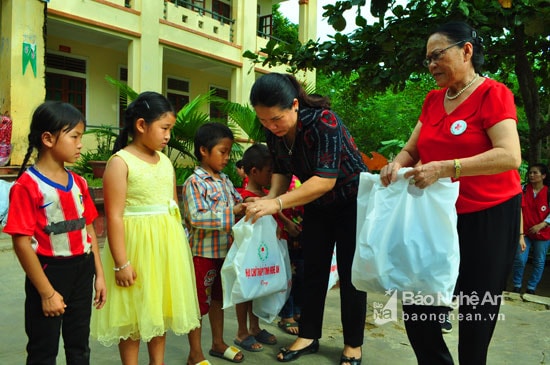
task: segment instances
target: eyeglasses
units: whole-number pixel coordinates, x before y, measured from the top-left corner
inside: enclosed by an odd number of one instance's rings
[[[428,68],[432,61],[433,62],[437,62],[446,51],[451,48],[460,44],[466,41],[462,40],[461,40],[441,50],[432,52],[432,54],[424,59],[423,61],[423,65]]]

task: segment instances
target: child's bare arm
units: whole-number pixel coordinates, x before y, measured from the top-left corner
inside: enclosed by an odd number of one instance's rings
[[[117,285],[125,287],[133,285],[137,275],[128,258],[125,245],[125,236],[123,218],[127,189],[127,176],[128,168],[125,162],[119,157],[115,156],[108,163],[103,177],[105,213],[107,220],[107,233],[109,246],[114,262],[115,268],[108,268],[110,276],[114,269],[115,281]]]
[[[99,250],[99,247],[97,242],[97,238],[93,224],[86,225],[87,233],[90,235],[92,244],[91,245],[91,249],[94,255],[95,275],[95,281],[94,285],[95,289],[95,293],[93,305],[98,309],[102,308],[106,301],[107,296],[107,292],[103,268],[101,261]]]
[[[282,221],[284,225],[284,229],[288,232],[291,237],[296,237],[300,234],[301,230],[300,231],[300,226],[294,222],[284,214],[281,212],[277,212],[278,215]]]

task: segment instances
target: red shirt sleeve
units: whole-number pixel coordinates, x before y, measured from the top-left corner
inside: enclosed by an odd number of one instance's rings
[[[90,194],[86,180],[80,176],[76,174],[71,172],[73,176],[75,182],[81,190],[84,208],[83,216],[86,221],[86,225],[92,224],[94,220],[98,217],[97,209]]]

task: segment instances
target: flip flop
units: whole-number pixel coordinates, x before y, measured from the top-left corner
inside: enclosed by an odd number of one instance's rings
[[[264,329],[262,329],[258,334],[254,336],[257,341],[264,344],[270,345],[274,345],[278,342],[275,336]]]
[[[208,352],[211,356],[220,358],[236,363],[240,363],[244,361],[244,354],[240,360],[236,360],[236,355],[240,353],[241,351],[237,348],[233,346],[228,346],[228,348],[222,353],[223,352],[218,352],[212,349]]]
[[[288,334],[293,335],[299,335],[299,332],[293,333],[295,332],[290,331],[290,328],[299,328],[299,323],[297,322],[287,322],[279,321],[277,326]]]
[[[247,336],[244,340],[240,341],[237,339],[234,340],[234,343],[245,350],[252,352],[258,352],[263,351],[263,347],[262,346],[258,347],[254,347],[252,346],[259,343],[255,337],[251,335]]]

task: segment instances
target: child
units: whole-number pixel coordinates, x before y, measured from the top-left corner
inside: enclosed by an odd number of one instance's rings
[[[281,318],[277,326],[287,333],[293,335],[299,335],[299,326],[298,322],[301,314],[301,304],[302,300],[301,293],[303,289],[303,277],[304,273],[303,258],[301,244],[301,223],[303,219],[304,206],[298,206],[284,209],[282,213],[296,224],[298,233],[289,230],[288,245],[290,259],[293,271],[291,292],[289,297],[279,314]],[[291,191],[299,187],[301,183],[297,177],[293,175],[291,181],[288,191]]]
[[[67,364],[89,364],[90,349],[89,342],[91,303],[99,310],[106,302],[106,289],[93,222],[98,215],[89,193],[86,180],[65,168],[64,162],[74,163],[79,157],[82,146],[81,140],[85,129],[84,117],[73,105],[57,101],[46,101],[34,111],[30,127],[29,146],[16,181],[11,189],[8,217],[4,232],[12,236],[14,250],[26,274],[25,285],[25,329],[28,337],[27,352],[27,364],[55,364],[59,346],[59,336],[62,331]],[[25,171],[25,167],[35,147],[39,151],[35,164]]]
[[[242,180],[241,186],[236,188],[240,195],[245,188],[248,183],[248,178],[244,170],[243,163],[242,159],[236,162],[235,165],[237,172],[237,173]]]
[[[221,171],[228,163],[234,138],[230,129],[222,123],[205,123],[197,130],[194,140],[194,153],[200,164],[186,181],[182,190],[184,202],[184,220],[189,233],[193,256],[201,315],[209,314],[212,337],[212,346],[209,352],[211,356],[223,358],[233,362],[243,362],[244,356],[235,346],[228,346],[223,339],[223,326],[224,316],[222,308],[223,294],[221,284],[220,270],[231,243],[231,231],[235,221],[235,215],[240,215],[244,212],[240,196],[227,176]],[[201,328],[197,328],[189,333],[190,354],[187,361],[188,365],[199,364],[207,364],[201,346]]]
[[[247,177],[248,183],[245,189],[241,192],[244,202],[267,195],[266,188],[270,184],[273,168],[272,158],[266,146],[261,144],[254,144],[247,149],[243,155],[242,164]],[[237,334],[234,343],[244,349],[253,352],[257,352],[263,350],[261,343],[272,345],[278,343],[275,336],[259,326],[259,320],[257,316],[253,314],[252,307],[252,300],[247,302],[236,304],[236,313],[238,324]],[[248,316],[249,326],[247,326],[247,318]]]
[[[108,242],[104,250],[104,264],[111,273],[105,277],[111,298],[104,311],[92,317],[92,335],[105,345],[118,344],[122,364],[137,365],[140,340],[147,342],[150,365],[164,364],[166,333],[169,329],[178,335],[185,334],[200,325],[194,274],[190,250],[181,221],[177,201],[174,170],[168,157],[159,151],[165,148],[170,138],[170,132],[175,123],[175,113],[169,101],[163,96],[155,92],[143,92],[128,107],[125,113],[125,124],[116,141],[114,149],[116,153],[108,162],[103,178]],[[129,135],[132,139],[128,145]]]
[[[266,196],[269,191],[265,188],[270,185],[273,171],[273,161],[267,146],[260,144],[254,144],[247,149],[243,156],[243,167],[248,178],[248,184],[245,190],[241,194],[245,202],[251,201],[255,198]],[[236,305],[236,311],[238,323],[238,331],[235,343],[240,346],[250,351],[258,351],[262,349],[261,345],[256,342],[272,345],[277,342],[276,337],[265,330],[260,329],[259,324],[258,317],[252,313],[252,302],[246,302]],[[288,213],[288,209],[286,212],[280,212],[275,216],[278,225],[279,235],[283,239],[288,240],[299,235],[299,226],[282,213]],[[247,329],[247,313],[251,327]]]

